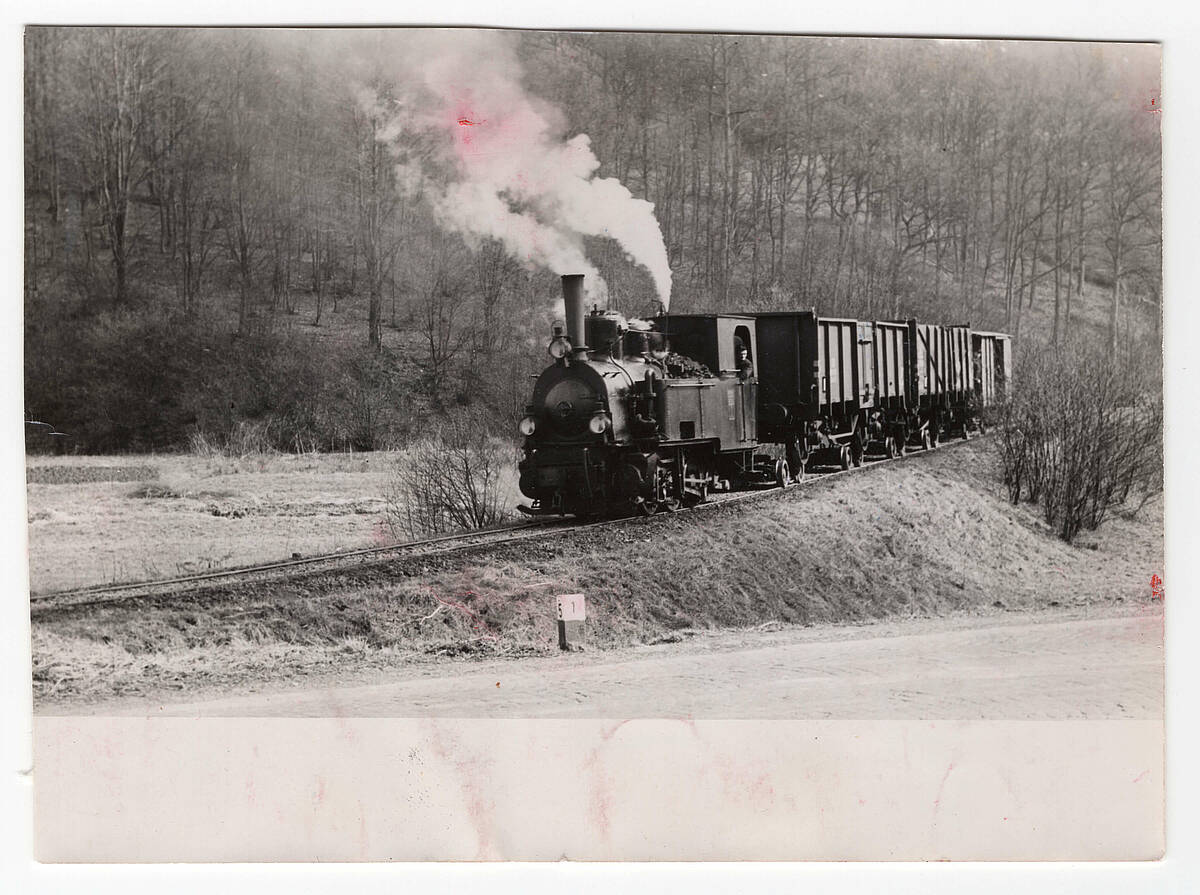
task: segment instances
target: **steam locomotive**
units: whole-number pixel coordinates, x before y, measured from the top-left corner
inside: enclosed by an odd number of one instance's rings
[[[612,310],[583,310],[583,275],[562,276],[567,327],[555,327],[548,350],[554,362],[540,374],[518,429],[524,437],[519,486],[532,505],[520,508],[529,515],[564,514],[583,516],[633,510],[648,514],[706,500],[710,492],[773,482],[783,488],[819,464],[847,469],[872,453],[894,457],[913,447],[932,448],[945,437],[968,437],[985,426],[985,412],[1002,399],[1011,371],[1011,341],[1008,335],[906,320],[869,322],[818,316],[814,310],[748,314],[661,314],[649,321],[630,321]]]

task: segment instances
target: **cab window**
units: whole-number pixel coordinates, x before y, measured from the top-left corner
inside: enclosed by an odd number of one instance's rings
[[[749,328],[745,326],[737,326],[734,331],[734,357],[735,369],[741,374],[748,376],[754,375],[755,371],[754,367],[753,348]]]

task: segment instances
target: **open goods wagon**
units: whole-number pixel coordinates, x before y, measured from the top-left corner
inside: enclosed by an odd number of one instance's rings
[[[1012,344],[1010,335],[1002,333],[973,331],[971,335],[974,370],[974,395],[981,414],[980,425],[984,426],[990,413],[1007,399],[1007,389],[1012,373]]]
[[[847,319],[822,317],[812,311],[764,313],[754,315],[758,325],[759,366],[760,441],[785,445],[789,467],[795,470],[812,463],[829,463],[846,468],[852,463],[859,465],[867,448],[866,413],[873,406],[874,386],[873,324]]]
[[[970,328],[964,325],[947,326],[921,323],[909,318],[905,323],[908,331],[909,368],[908,391],[912,421],[923,436],[926,431],[935,445],[941,437],[956,434],[966,437],[977,415],[974,387],[973,359]]]

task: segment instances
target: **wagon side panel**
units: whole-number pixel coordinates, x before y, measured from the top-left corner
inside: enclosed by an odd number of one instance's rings
[[[907,341],[904,325],[876,321],[873,328],[873,375],[876,405],[896,409],[904,407],[909,388],[907,366],[905,362]]]

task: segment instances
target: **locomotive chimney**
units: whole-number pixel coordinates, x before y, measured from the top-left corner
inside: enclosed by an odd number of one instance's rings
[[[567,330],[567,335],[574,349],[579,349],[585,347],[585,333],[583,295],[583,286],[584,274],[569,274],[561,277],[563,295],[565,307]]]

